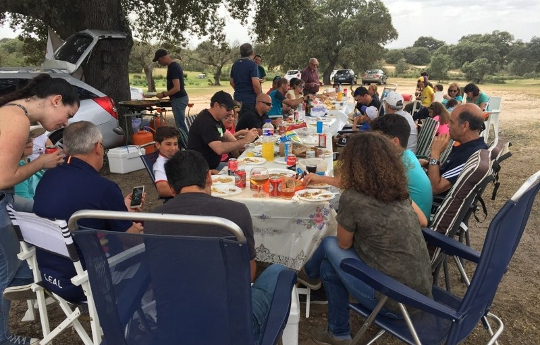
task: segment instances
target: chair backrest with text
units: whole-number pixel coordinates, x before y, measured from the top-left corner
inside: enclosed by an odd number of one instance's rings
[[[8,204],[7,210],[20,242],[21,250],[20,257],[24,257],[32,271],[34,282],[32,288],[36,290],[37,302],[43,335],[43,344],[48,343],[62,331],[72,325],[85,345],[99,344],[101,340],[101,334],[99,320],[96,316],[92,293],[72,237],[65,220],[51,220],[39,217],[33,213],[17,212]],[[41,271],[36,252],[36,248],[69,260],[73,263],[76,274],[71,280],[72,284],[81,286],[86,298],[91,320],[91,327],[93,335],[93,341],[79,322],[80,310],[61,296],[62,286],[66,291],[66,284],[52,276],[45,277]],[[49,323],[45,291],[61,306],[66,318],[61,324],[51,331]],[[44,284],[44,278],[55,287],[59,287],[56,291],[48,290]]]

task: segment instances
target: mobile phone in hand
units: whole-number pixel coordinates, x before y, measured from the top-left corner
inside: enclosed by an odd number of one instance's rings
[[[133,188],[132,192],[130,208],[134,209],[142,206],[142,199],[144,191],[144,186],[138,186]]]

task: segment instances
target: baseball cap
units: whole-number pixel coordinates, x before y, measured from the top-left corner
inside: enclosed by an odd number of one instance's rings
[[[378,110],[377,108],[373,106],[368,106],[370,107],[367,107],[365,112],[366,114],[370,119],[371,120],[373,120],[378,117]]]
[[[29,138],[35,138],[45,133],[47,131],[40,125],[35,125],[30,127],[29,136]]]
[[[160,58],[165,56],[169,54],[168,53],[165,49],[158,49],[155,53],[154,59],[151,61],[155,62]]]
[[[353,97],[360,96],[360,95],[362,96],[368,94],[368,89],[362,86],[355,89]]]
[[[238,106],[237,102],[233,100],[232,96],[228,93],[222,90],[217,92],[212,96],[211,101],[211,103],[210,101],[211,106],[216,102],[225,106],[227,110],[231,110]]]
[[[391,108],[397,110],[402,109],[404,104],[403,96],[399,93],[394,91],[390,91],[384,99],[384,103],[385,101],[390,107]]]
[[[417,81],[420,82],[424,82],[425,81],[424,77],[419,77]]]

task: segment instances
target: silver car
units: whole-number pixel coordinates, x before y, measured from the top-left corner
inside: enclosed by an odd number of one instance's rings
[[[365,72],[362,76],[362,84],[364,85],[368,85],[372,83],[376,83],[379,85],[386,84],[387,82],[387,75],[382,70],[378,69],[370,69]]]

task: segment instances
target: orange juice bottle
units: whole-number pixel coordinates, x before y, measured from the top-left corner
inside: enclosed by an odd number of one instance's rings
[[[262,158],[265,158],[267,162],[268,161],[274,161],[274,144],[273,140],[270,140],[273,138],[264,138],[266,139],[262,144]]]

